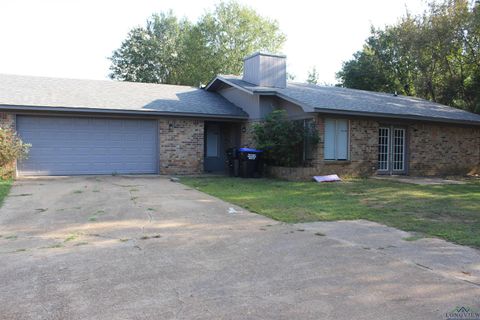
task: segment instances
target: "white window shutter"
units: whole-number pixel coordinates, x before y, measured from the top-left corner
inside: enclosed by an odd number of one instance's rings
[[[325,127],[324,148],[324,159],[328,160],[332,160],[335,159],[335,138],[336,134],[335,125],[335,120],[333,119],[325,119]]]
[[[347,160],[348,158],[348,120],[341,119],[343,120],[336,120],[336,137],[337,135],[336,144],[336,159],[339,160]]]

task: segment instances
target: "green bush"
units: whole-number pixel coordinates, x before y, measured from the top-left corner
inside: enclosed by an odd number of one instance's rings
[[[15,160],[23,159],[27,156],[30,145],[23,143],[21,139],[17,136],[14,130],[4,128],[0,128],[0,176],[3,178],[10,176],[13,171],[13,164]]]
[[[264,122],[253,125],[254,138],[258,149],[264,150],[267,163],[273,165],[293,167],[302,165],[304,148],[309,148],[318,143],[318,133],[314,125],[306,124],[305,120],[295,121],[290,120],[285,110],[275,110],[266,117]]]

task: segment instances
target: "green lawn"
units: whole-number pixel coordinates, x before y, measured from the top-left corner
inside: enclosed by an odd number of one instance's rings
[[[12,184],[12,180],[4,180],[0,179],[0,206],[2,205],[5,198],[8,194],[10,190]]]
[[[473,181],[463,185],[445,185],[423,186],[381,180],[369,179],[350,180],[342,183],[286,182],[288,181],[264,179],[246,179],[223,177],[202,177],[200,178],[181,178],[182,183],[240,206],[249,210],[272,218],[276,220],[292,223],[298,222],[364,219],[378,222],[407,231],[414,231],[429,236],[435,236],[461,244],[480,247],[480,181]]]

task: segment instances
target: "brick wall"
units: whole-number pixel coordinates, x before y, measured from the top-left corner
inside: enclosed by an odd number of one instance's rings
[[[442,124],[415,122],[402,124],[407,127],[407,135],[408,151],[407,155],[410,175],[424,176],[466,174],[479,165],[480,161],[480,128]],[[307,162],[307,167],[297,168],[275,168],[268,171],[274,176],[295,180],[302,180],[309,179],[314,175],[320,175],[336,173],[342,175],[368,176],[376,173],[378,145],[378,132],[379,122],[373,119],[355,118],[350,118],[350,161],[324,161],[324,116],[317,116],[315,121],[320,137],[320,141],[313,151],[313,159]],[[204,121],[188,119],[159,119],[159,130],[160,174],[198,174],[203,172],[204,148]],[[253,139],[252,128],[253,122],[245,122],[239,126],[246,129],[244,133],[240,128],[240,146],[255,147]],[[15,128],[15,115],[10,113],[0,113],[0,128],[8,127]]]
[[[253,127],[254,123],[259,123],[259,121],[246,121],[248,122],[244,122],[239,126],[241,127],[240,138],[240,147],[253,148],[257,147],[255,145],[253,130]]]
[[[15,129],[16,124],[15,123],[15,115],[11,113],[0,112],[0,127],[3,128],[11,128]]]
[[[410,176],[433,176],[465,174],[470,173],[479,168],[480,158],[480,128],[466,127],[444,124],[435,124],[418,122],[402,123],[402,125],[407,127],[407,157]],[[313,158],[306,167],[293,168],[275,167],[270,167],[267,171],[270,176],[292,180],[309,180],[314,175],[338,174],[342,176],[368,176],[376,174],[378,151],[378,135],[379,121],[374,119],[358,118],[350,118],[350,161],[324,161],[324,116],[317,116],[316,124],[320,137],[319,143],[315,149]]]
[[[378,121],[359,118],[353,118],[349,119],[350,133],[350,147],[349,151],[350,159],[347,161],[324,161],[324,129],[325,116],[319,115],[315,120],[320,139],[318,144],[315,149],[314,158],[311,162],[313,167],[317,169],[318,175],[331,174],[335,173],[345,175],[367,176],[375,173],[377,160],[378,136]]]
[[[185,119],[159,119],[159,148],[160,174],[198,174],[203,172],[204,146],[204,121]]]
[[[448,175],[465,174],[471,171],[474,167],[480,163],[480,128],[458,126],[441,124],[419,123],[415,123],[408,126],[409,150],[409,171],[410,175]]]

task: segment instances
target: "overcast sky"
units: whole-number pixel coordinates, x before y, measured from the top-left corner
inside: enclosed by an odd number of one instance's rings
[[[152,13],[173,9],[177,16],[185,16],[194,21],[206,10],[212,9],[217,0],[190,1],[180,0],[138,0],[134,1],[118,0],[0,0],[0,73],[93,79],[106,79],[109,72],[109,57],[114,49],[118,48],[130,29],[143,24]],[[345,0],[341,1],[329,0],[308,1],[304,0],[287,1],[253,0],[241,0],[240,2],[252,7],[260,14],[277,20],[287,39],[283,52],[287,57],[288,72],[296,76],[296,80],[302,81],[306,78],[308,70],[315,66],[320,74],[320,82],[335,84],[335,72],[339,70],[343,61],[349,59],[356,50],[360,49],[369,32],[370,25],[381,26],[394,23],[407,9],[416,14],[425,8],[424,0]]]

